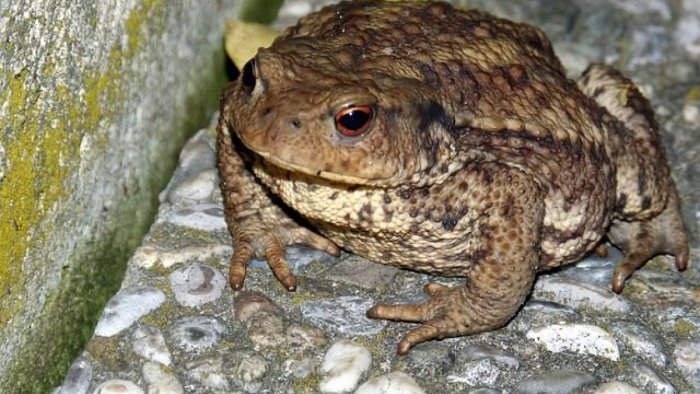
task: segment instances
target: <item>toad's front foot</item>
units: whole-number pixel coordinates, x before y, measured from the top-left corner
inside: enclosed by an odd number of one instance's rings
[[[298,225],[289,219],[284,219],[276,226],[269,225],[260,220],[248,219],[236,223],[233,229],[234,251],[231,261],[229,273],[229,281],[232,288],[238,290],[242,289],[245,280],[247,267],[253,258],[266,259],[273,273],[280,283],[289,291],[296,291],[296,279],[290,270],[285,257],[285,247],[292,245],[305,245],[325,252],[337,257],[340,253],[339,248],[329,240],[305,228]]]

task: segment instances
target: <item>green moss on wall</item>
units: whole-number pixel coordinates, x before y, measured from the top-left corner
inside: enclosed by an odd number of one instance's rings
[[[277,15],[279,9],[283,2],[283,0],[246,0],[243,5],[240,14],[240,19],[246,21],[264,24],[268,24],[274,21]]]
[[[0,329],[6,328],[11,318],[26,306],[25,279],[33,272],[22,272],[25,257],[37,262],[47,250],[50,237],[61,232],[60,223],[55,224],[47,220],[56,206],[65,203],[75,190],[74,176],[78,170],[81,141],[85,134],[90,134],[94,156],[107,151],[110,143],[107,129],[122,113],[129,83],[134,80],[125,66],[145,49],[145,37],[157,36],[165,30],[166,1],[162,0],[146,0],[132,11],[125,22],[127,39],[123,48],[118,42],[111,50],[105,70],[83,69],[79,78],[84,89],[82,94],[59,83],[51,91],[35,92],[29,89],[33,77],[50,78],[66,65],[52,63],[33,73],[25,70],[15,75],[0,74],[9,81],[8,88],[0,94],[0,102],[8,100],[12,116],[0,118],[7,167],[0,185],[0,323]],[[176,164],[178,152],[191,133],[208,123],[211,112],[216,108],[221,88],[225,80],[223,48],[209,58],[210,69],[201,70],[197,89],[175,119],[170,119],[161,126],[168,129],[169,142],[160,147],[157,166],[138,181],[137,190],[125,190],[118,203],[109,209],[109,220],[92,239],[76,239],[68,234],[64,236],[77,242],[72,255],[68,257],[58,290],[50,294],[42,312],[31,328],[0,381],[0,392],[16,393],[45,393],[61,383],[67,369],[91,336],[104,304],[118,289],[129,257],[152,222],[158,205],[158,192],[164,187]],[[38,99],[50,105],[49,109],[34,107]]]

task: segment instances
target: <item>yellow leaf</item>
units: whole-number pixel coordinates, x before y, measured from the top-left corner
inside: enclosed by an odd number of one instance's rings
[[[270,46],[276,37],[280,35],[281,33],[265,25],[237,20],[227,20],[225,28],[225,49],[228,55],[238,69],[242,69],[246,62],[255,56],[259,48]]]

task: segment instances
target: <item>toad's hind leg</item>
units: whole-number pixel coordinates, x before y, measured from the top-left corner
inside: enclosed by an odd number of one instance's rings
[[[620,293],[623,289],[625,280],[648,260],[658,254],[674,254],[676,267],[682,271],[688,266],[688,248],[687,235],[682,220],[677,193],[665,156],[660,136],[650,103],[630,80],[614,69],[606,65],[596,64],[589,67],[577,82],[582,91],[593,99],[620,122],[608,123],[613,145],[616,149],[617,179],[617,197],[616,218],[611,225],[608,238],[623,250],[625,256],[615,269],[612,286],[613,291]]]
[[[623,289],[625,281],[633,272],[654,256],[660,254],[674,254],[676,267],[681,271],[687,268],[689,256],[688,242],[686,232],[682,221],[677,194],[674,187],[670,193],[667,205],[661,214],[647,221],[614,221],[608,235],[609,239],[623,250],[624,258],[617,266],[613,275],[612,290],[619,294]]]
[[[366,313],[371,318],[404,321],[421,322],[422,325],[408,332],[398,344],[398,354],[405,354],[414,345],[429,340],[473,334],[501,327],[513,317],[524,301],[532,286],[539,257],[540,226],[544,212],[542,198],[538,189],[531,181],[516,171],[503,174],[503,180],[507,179],[512,187],[504,198],[491,200],[483,212],[483,221],[478,225],[479,233],[468,235],[479,239],[480,247],[472,256],[473,267],[464,273],[468,278],[464,287],[452,289],[438,284],[430,284],[424,289],[431,299],[419,305],[398,305],[378,304]],[[497,184],[501,175],[492,180]]]

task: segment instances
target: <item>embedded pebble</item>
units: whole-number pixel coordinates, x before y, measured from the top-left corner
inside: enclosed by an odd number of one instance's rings
[[[113,379],[115,380],[110,380],[103,383],[98,386],[92,394],[145,394],[143,390],[138,386],[134,383],[130,381],[118,379]]]
[[[336,264],[325,273],[325,278],[346,283],[367,289],[373,289],[382,286],[386,286],[391,283],[395,275],[399,272],[398,268],[373,262],[360,256],[350,255],[345,258]]]
[[[171,273],[170,278],[171,288],[178,303],[184,306],[191,307],[195,307],[218,299],[222,294],[226,284],[226,280],[219,270],[205,265],[196,264],[192,264],[175,271]]]
[[[619,340],[625,344],[631,350],[639,355],[643,359],[651,362],[655,365],[661,367],[666,363],[666,356],[664,355],[662,345],[659,339],[655,337],[651,331],[639,325],[629,322],[622,322],[613,325],[613,332]]]
[[[205,129],[201,130],[187,142],[180,153],[178,167],[187,171],[197,171],[208,168],[215,168],[216,162],[216,155],[209,143],[210,139],[207,134],[208,130]]]
[[[616,294],[608,289],[562,277],[542,277],[537,282],[534,288],[532,297],[555,302],[577,308],[587,307],[597,310],[605,310],[617,312],[628,312],[631,308],[629,302],[622,296]]]
[[[501,372],[504,368],[517,369],[520,364],[519,360],[509,353],[494,347],[483,344],[472,344],[460,350],[455,354],[456,358],[454,368],[447,374],[447,380],[451,382],[460,382],[465,383],[471,386],[493,386],[496,382]]]
[[[175,375],[164,370],[161,364],[153,362],[146,362],[142,369],[143,375],[145,380],[148,384],[148,393],[184,394],[184,390],[182,386]]]
[[[88,393],[93,376],[94,367],[90,361],[82,357],[78,357],[71,365],[62,384],[58,389],[55,394],[83,394]]]
[[[310,375],[315,371],[315,361],[311,358],[307,357],[300,360],[292,359],[286,360],[283,364],[283,368],[286,375],[290,375],[297,379],[301,379],[305,378]]]
[[[472,361],[485,359],[489,359],[493,361],[501,367],[505,367],[513,369],[517,369],[520,365],[520,361],[511,353],[489,345],[478,343],[469,345],[456,353],[457,362]]]
[[[615,381],[616,382],[609,382],[601,385],[597,387],[593,394],[644,394],[643,391],[627,383]]]
[[[406,357],[406,362],[412,372],[418,376],[431,376],[437,374],[445,375],[450,371],[455,363],[455,357],[449,348],[444,343],[430,342],[424,342],[413,347]]]
[[[168,201],[174,204],[184,200],[193,201],[202,201],[209,200],[213,192],[218,185],[218,178],[216,169],[206,169],[199,172],[192,174],[188,177],[177,184],[169,191]]]
[[[225,327],[218,319],[208,316],[191,316],[179,319],[175,322],[171,331],[171,336],[175,345],[184,350],[188,351],[192,351],[209,348],[218,343],[222,336],[226,331]]]
[[[540,394],[544,393],[551,394],[569,394],[581,387],[595,382],[595,378],[590,374],[574,370],[565,369],[555,371],[547,372],[530,376],[526,378],[517,385],[514,392],[520,394]]]
[[[335,258],[325,252],[302,246],[291,246],[286,248],[286,260],[291,271],[296,274],[303,272],[306,267],[313,262],[327,262],[331,261]],[[248,267],[269,270],[267,262],[257,259],[253,259]],[[303,282],[299,285],[303,286]]]
[[[185,207],[173,208],[159,219],[157,223],[167,222],[178,226],[190,228],[198,230],[211,232],[219,230],[223,230],[227,229],[227,225],[225,221],[223,210],[219,204],[202,203],[189,205]]]
[[[536,343],[544,345],[546,349],[552,352],[557,353],[565,351],[570,351],[581,354],[587,354],[604,357],[615,361],[619,360],[619,350],[614,338],[602,328],[596,326],[583,324],[555,324],[530,330],[527,334],[527,338],[535,341]]]
[[[356,387],[362,374],[368,370],[372,360],[372,356],[368,350],[360,345],[348,340],[341,340],[332,344],[326,353],[321,368],[324,376],[320,384],[320,390],[325,393],[341,393],[350,391]]]
[[[573,265],[565,266],[557,273],[545,277],[563,277],[573,279],[576,281],[590,284],[603,289],[609,290],[612,282],[612,274],[617,264],[623,257],[621,252],[616,247],[608,246],[606,249],[607,255],[603,257],[599,257],[593,253]]]
[[[241,321],[247,321],[250,317],[262,312],[266,312],[274,314],[279,312],[279,308],[267,297],[263,293],[243,291],[238,294],[234,300],[234,312],[237,319]]]
[[[462,363],[456,364],[452,371],[448,374],[446,378],[448,382],[453,382],[465,383],[471,386],[491,386],[495,384],[500,374],[500,367],[494,362],[487,358]]]
[[[295,352],[304,353],[310,350],[322,347],[327,344],[327,339],[325,333],[317,328],[293,323],[285,330],[286,342],[285,346],[290,350]]]
[[[212,258],[228,262],[233,252],[231,245],[213,244],[215,245],[190,246],[178,249],[162,250],[154,246],[148,245],[140,247],[135,253],[131,260],[138,266],[144,268],[152,268],[157,262],[164,268],[168,268],[174,265],[181,264],[193,260],[203,261]]]
[[[267,363],[263,357],[257,354],[246,352],[244,353],[238,353],[239,363],[235,370],[235,376],[238,380],[239,384],[242,385],[243,389],[248,392],[257,392],[260,388],[262,384],[260,380],[266,372],[268,367]]]
[[[230,386],[225,374],[223,372],[223,360],[219,357],[214,357],[212,358],[204,358],[195,360],[187,363],[186,365],[187,375],[196,381],[211,389],[226,392],[230,390]]]
[[[675,394],[676,390],[670,382],[655,370],[649,366],[641,364],[636,364],[632,366],[636,375],[637,381],[641,386],[642,388],[657,394]]]
[[[95,329],[95,336],[111,337],[119,333],[130,326],[140,318],[161,305],[165,300],[165,294],[159,290],[151,287],[140,287],[120,290],[107,304],[99,321]]]
[[[366,317],[366,311],[373,306],[373,301],[368,299],[356,296],[342,296],[329,300],[307,301],[302,305],[301,310],[304,320],[315,326],[319,327],[324,330],[328,330],[345,335],[360,336],[372,336],[378,334],[388,323],[383,320],[371,320]]]
[[[285,343],[286,337],[284,334],[284,322],[282,318],[273,314],[265,312],[262,312],[255,315],[245,322],[248,330],[248,335],[252,342],[263,347],[274,347]]]
[[[466,393],[469,394],[501,394],[501,391],[493,389],[487,388],[475,388],[477,389],[472,389],[467,391]]]
[[[687,122],[693,124],[700,124],[700,101],[695,100],[693,101],[687,101],[684,105],[682,109],[683,119]]]
[[[405,373],[401,372],[393,372],[388,374],[372,378],[364,383],[356,390],[354,394],[424,394],[425,392],[412,377]]]
[[[158,362],[167,366],[171,365],[171,355],[162,333],[160,329],[148,326],[140,326],[131,334],[131,343],[135,353],[148,360]]]
[[[700,342],[689,342],[685,341],[677,344],[674,353],[675,363],[697,390],[700,390]]]

